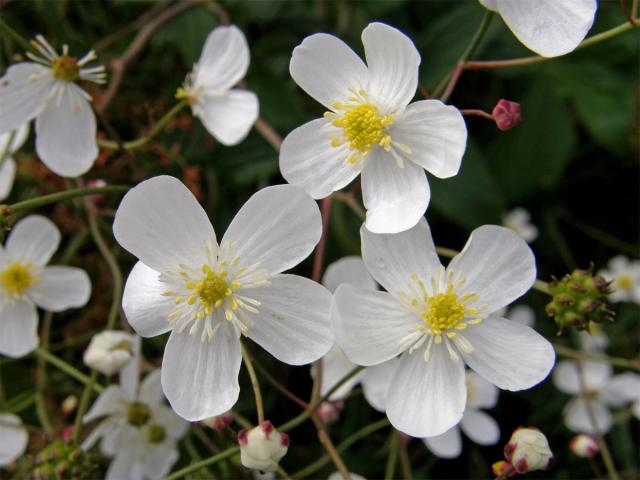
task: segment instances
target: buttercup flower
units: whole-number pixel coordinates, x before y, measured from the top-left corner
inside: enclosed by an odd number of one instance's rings
[[[199,60],[193,67],[183,86],[178,89],[177,98],[185,98],[189,101],[194,116],[199,117],[210,134],[224,145],[235,145],[244,139],[257,118],[259,108],[257,96],[253,92],[233,88],[246,74],[249,64],[249,50],[245,37],[238,27],[231,25],[217,27],[209,34]]]
[[[466,145],[466,126],[459,111],[436,100],[424,100],[409,104],[416,92],[420,56],[411,40],[398,30],[382,23],[371,23],[362,33],[367,65],[344,43],[334,36],[322,33],[310,36],[294,49],[290,65],[290,73],[298,85],[329,110],[323,118],[312,121],[296,129],[285,138],[280,153],[280,170],[289,183],[302,187],[314,198],[322,198],[344,187],[362,172],[363,202],[367,210],[366,225],[373,232],[395,233],[413,227],[426,210],[431,194],[424,169],[438,177],[446,178],[457,174]]]
[[[499,14],[513,33],[526,47],[544,57],[554,57],[566,54],[574,50],[585,37],[592,26],[597,8],[597,0],[537,0],[533,2],[518,0],[479,0],[482,5]]]
[[[90,105],[91,97],[75,83],[81,80],[105,84],[105,70],[103,66],[86,67],[96,56],[94,51],[89,52],[79,60],[69,55],[67,44],[63,46],[62,54],[58,54],[42,36],[38,35],[32,45],[40,55],[35,55],[30,52],[26,54],[33,62],[24,62],[11,66],[0,80],[0,103],[3,107],[0,111],[0,133],[8,133],[35,118],[36,140],[36,152],[47,167],[60,176],[75,177],[86,173],[91,167],[98,154],[96,139],[96,120]]]
[[[164,392],[175,411],[184,418],[194,421],[222,414],[233,406],[239,395],[238,375],[241,363],[240,336],[244,335],[259,344],[280,361],[293,365],[310,363],[325,354],[333,343],[329,314],[331,295],[324,287],[306,278],[280,273],[296,265],[309,255],[321,236],[321,217],[317,204],[302,190],[289,185],[267,187],[254,194],[240,210],[218,245],[214,230],[205,212],[187,188],[174,177],[161,176],[142,182],[126,194],[117,212],[113,229],[117,241],[140,260],[133,269],[127,281],[123,298],[123,308],[132,327],[142,336],[149,337],[172,331],[165,349],[162,367],[162,384]]]
[[[283,456],[287,453],[290,442],[289,437],[286,433],[281,433],[277,431],[269,421],[264,421],[259,425],[251,429],[247,428],[238,432],[238,441],[240,446],[241,462],[246,468],[258,470],[265,472],[275,472],[278,467],[278,463]]]
[[[553,454],[550,449],[546,436],[542,432],[535,428],[518,428],[513,433],[509,442],[504,449],[505,458],[512,464],[517,473],[525,473],[536,470],[545,470],[549,468],[553,461]]]
[[[13,414],[4,413],[0,413],[0,467],[7,465],[11,463],[18,458],[25,452],[28,442],[28,436],[27,432],[23,427],[20,417]]]
[[[122,331],[104,331],[93,337],[87,349],[84,354],[83,360],[86,365],[97,370],[106,375],[111,375],[119,371],[127,363],[131,360],[134,354],[134,346],[136,341],[134,336]]]
[[[335,293],[332,313],[338,344],[352,361],[361,365],[376,365],[401,355],[386,397],[386,412],[392,424],[399,430],[416,437],[431,437],[444,433],[461,420],[467,399],[464,363],[486,380],[500,388],[515,391],[530,388],[544,379],[554,364],[555,354],[549,342],[529,327],[492,314],[525,293],[535,281],[534,255],[524,241],[508,229],[495,226],[484,226],[474,230],[463,251],[452,260],[446,269],[440,264],[427,223],[423,218],[415,227],[403,233],[393,235],[375,234],[361,228],[363,260],[372,277],[388,292],[367,292],[346,284],[340,285]]]
[[[26,355],[37,347],[39,340],[37,332],[38,315],[36,306],[52,312],[60,312],[70,308],[84,306],[89,299],[91,291],[91,283],[87,274],[79,268],[63,266],[46,266],[59,245],[61,236],[59,230],[50,220],[38,215],[31,215],[19,221],[14,227],[9,235],[4,248],[0,247],[0,354],[12,357],[20,357]]]
[[[530,215],[528,211],[523,208],[519,207],[508,212],[503,218],[503,225],[511,229],[524,239],[528,243],[530,243],[538,237],[538,228],[530,222]]]
[[[608,262],[608,268],[597,273],[602,276],[607,280],[612,282],[611,288],[614,290],[609,296],[610,300],[616,302],[632,302],[640,304],[640,260],[631,260],[624,256],[620,255],[613,258]]]
[[[508,309],[507,308],[503,308],[493,314],[495,315],[508,318],[511,320],[526,326],[533,328],[535,321],[535,314],[532,308],[525,304],[519,304],[515,306]]]
[[[611,364],[592,361],[583,361],[582,367],[586,389],[584,393],[588,399],[596,421],[599,432],[604,434],[608,432],[613,424],[613,420],[610,408],[622,406],[637,399],[640,388],[640,376],[629,372],[613,376]],[[564,419],[566,427],[577,433],[598,434],[591,421],[582,390],[577,366],[573,360],[566,360],[558,363],[553,372],[554,383],[559,390],[575,397],[570,400],[565,409]]]
[[[500,438],[500,430],[497,421],[479,409],[492,409],[497,402],[498,394],[498,389],[474,372],[468,371],[466,375],[467,397],[466,408],[459,425],[453,427],[443,434],[433,437],[422,439],[427,448],[437,456],[443,458],[454,458],[459,456],[462,451],[461,429],[471,440],[480,445],[492,445],[498,442]]]
[[[5,133],[0,133],[0,201],[6,199],[10,193],[14,182],[16,171],[16,165],[14,160],[11,155],[19,149],[24,143],[28,136],[29,128],[28,123],[24,123],[15,130]]]

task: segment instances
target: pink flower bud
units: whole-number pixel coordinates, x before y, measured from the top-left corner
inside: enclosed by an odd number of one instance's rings
[[[521,427],[514,431],[509,442],[504,448],[504,453],[505,457],[513,466],[517,473],[524,473],[535,470],[545,470],[549,468],[553,461],[553,455],[549,447],[548,441],[543,433],[539,430],[535,428],[525,428]]]
[[[242,465],[248,468],[265,472],[273,472],[277,470],[279,460],[286,454],[290,443],[288,434],[278,432],[273,426],[270,421],[264,421],[258,426],[251,429],[243,429],[238,434],[238,440],[240,447]]]
[[[102,203],[105,200],[106,196],[105,194],[99,194],[90,195],[89,199],[91,202],[93,208],[97,213],[100,209],[98,205]],[[102,188],[107,186],[109,184],[105,180],[101,179],[97,179],[95,180],[91,180],[87,182],[87,188]]]
[[[215,417],[211,417],[201,421],[201,423],[211,428],[217,432],[219,432],[225,429],[229,425],[233,422],[233,414],[229,411]]]
[[[330,401],[324,402],[317,408],[317,412],[322,421],[326,424],[330,424],[335,422],[339,419],[340,413],[344,409],[344,404],[340,399],[335,401]]]
[[[574,454],[580,457],[585,458],[591,458],[597,454],[600,449],[598,443],[595,438],[589,435],[584,434],[580,434],[575,436],[571,439],[569,444],[570,448]]]
[[[492,115],[498,128],[503,131],[507,131],[515,127],[521,123],[522,119],[520,112],[521,110],[520,104],[516,102],[512,102],[504,99],[500,99],[492,111]]]

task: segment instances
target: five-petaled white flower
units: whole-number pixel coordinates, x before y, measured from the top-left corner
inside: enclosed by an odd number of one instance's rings
[[[182,87],[178,89],[177,98],[186,98],[191,106],[193,114],[201,119],[209,133],[224,145],[235,145],[244,139],[257,118],[259,108],[257,96],[253,92],[233,88],[246,74],[249,64],[249,49],[243,33],[235,25],[217,27],[209,34],[199,60],[194,66]]]
[[[0,467],[7,465],[11,463],[18,458],[25,452],[28,442],[28,432],[24,429],[20,417],[9,413],[0,413]]]
[[[280,273],[299,263],[309,255],[321,237],[321,218],[317,204],[302,190],[289,185],[270,186],[254,194],[240,210],[218,245],[214,230],[205,212],[187,188],[174,177],[160,176],[141,183],[126,194],[117,212],[113,229],[117,241],[140,260],[130,274],[124,291],[123,307],[130,323],[140,335],[147,337],[171,331],[163,358],[162,381],[164,391],[176,413],[189,420],[200,420],[224,413],[234,405],[239,395],[238,375],[241,363],[240,334],[251,338],[278,359],[292,365],[306,364],[318,359],[329,350],[333,342],[329,314],[332,296],[323,286],[302,277]]]
[[[612,287],[613,291],[610,295],[610,299],[615,302],[632,302],[640,304],[640,260],[631,260],[623,255],[619,255],[608,261],[608,268],[597,273],[602,276],[607,280],[612,282]]]
[[[503,218],[503,225],[513,230],[528,243],[533,242],[538,236],[538,228],[530,222],[530,214],[525,208],[518,207],[508,212]]]
[[[392,235],[370,233],[365,227],[361,228],[363,260],[372,277],[388,292],[366,292],[344,283],[335,291],[332,311],[337,343],[354,363],[367,366],[376,365],[400,355],[386,399],[386,412],[392,424],[399,430],[416,437],[429,437],[444,433],[461,420],[467,399],[465,376],[465,363],[485,379],[500,388],[515,391],[530,388],[545,379],[554,364],[555,356],[551,344],[531,328],[492,314],[525,293],[534,283],[536,270],[533,254],[525,242],[509,229],[495,226],[484,226],[474,230],[464,249],[445,268],[440,264],[427,222],[423,218],[415,227],[403,233]]]
[[[491,409],[496,405],[499,391],[494,385],[488,382],[474,372],[467,371],[466,377],[467,395],[467,405],[460,423],[443,434],[433,437],[422,439],[427,448],[437,456],[443,458],[457,458],[462,451],[462,442],[460,430],[475,443],[481,445],[494,445],[500,440],[500,430],[497,421],[479,409]]]
[[[554,57],[566,54],[574,50],[586,36],[593,23],[597,7],[597,0],[538,0],[534,1],[512,0],[479,0],[482,5],[499,14],[513,33],[526,47],[544,57]]]
[[[398,30],[382,23],[371,23],[362,33],[367,65],[343,42],[334,36],[321,33],[310,36],[294,49],[290,65],[290,73],[298,85],[328,109],[323,118],[312,121],[296,129],[285,138],[280,153],[280,170],[289,183],[302,187],[315,198],[325,197],[348,184],[362,172],[363,201],[367,210],[366,225],[372,232],[391,233],[403,231],[415,225],[426,210],[431,197],[425,169],[437,177],[446,178],[457,174],[466,145],[467,130],[459,110],[435,100],[424,100],[409,104],[417,89],[420,56],[411,40]]]
[[[69,55],[68,47],[64,44],[62,54],[58,54],[40,34],[32,44],[41,56],[28,52],[27,56],[34,62],[24,62],[11,66],[0,80],[0,133],[5,133],[16,129],[35,117],[36,141],[36,152],[47,167],[60,176],[75,177],[86,173],[91,167],[98,154],[96,139],[96,120],[90,104],[91,97],[75,83],[82,80],[98,83],[105,83],[105,70],[103,66],[89,67],[84,66],[96,58],[95,52],[91,51],[79,60]]]
[[[136,336],[123,331],[106,330],[93,337],[83,356],[84,363],[89,367],[97,370],[105,375],[112,375],[120,371],[134,356],[134,347],[136,340]]]
[[[0,247],[0,354],[15,357],[26,355],[37,347],[39,341],[37,331],[38,315],[36,306],[52,312],[59,312],[70,308],[84,306],[89,299],[91,291],[91,283],[88,276],[82,269],[64,266],[46,266],[59,245],[61,236],[56,226],[43,216],[33,215],[20,220],[11,231],[4,247]]]
[[[553,379],[557,388],[564,393],[574,396],[566,406],[564,416],[565,425],[574,432],[593,434],[599,433],[606,434],[610,429],[613,423],[610,407],[619,407],[634,401],[638,396],[640,388],[640,376],[629,372],[613,376],[612,366],[608,363],[592,361],[583,361],[582,368],[585,391],[583,391],[579,371],[575,362],[571,360],[566,360],[558,363],[553,372]],[[594,427],[588,412],[587,401],[589,402],[596,423]]]
[[[9,132],[0,134],[0,201],[6,199],[9,195],[13,186],[16,172],[16,165],[14,160],[11,155],[23,145],[28,136],[29,127],[27,122],[16,129]]]

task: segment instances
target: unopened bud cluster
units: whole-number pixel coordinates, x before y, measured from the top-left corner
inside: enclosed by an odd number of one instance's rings
[[[251,429],[243,429],[238,434],[238,440],[241,451],[241,461],[242,465],[248,468],[265,472],[273,472],[277,470],[279,461],[286,454],[290,442],[288,434],[278,432],[271,423],[270,421],[264,421],[258,426]]]
[[[547,314],[553,317],[561,332],[564,327],[574,327],[580,330],[587,329],[590,322],[603,323],[613,321],[614,312],[607,308],[607,295],[611,293],[608,282],[601,276],[593,275],[592,266],[587,270],[577,269],[566,275],[560,280],[554,278],[549,284],[549,292],[553,298],[551,302],[547,304],[546,309]]]
[[[504,448],[504,454],[507,461],[518,474],[526,473],[535,470],[545,470],[551,467],[553,460],[553,454],[550,449],[546,436],[538,429],[531,427],[525,428],[521,427],[514,431],[510,440]]]
[[[88,454],[80,448],[73,445],[74,444],[58,440],[45,447],[36,457],[35,461],[36,465],[33,472],[33,478],[36,480],[68,479],[91,478],[91,473],[95,468]]]

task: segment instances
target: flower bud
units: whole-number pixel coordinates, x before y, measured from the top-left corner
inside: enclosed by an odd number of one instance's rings
[[[64,415],[68,415],[73,412],[76,408],[78,404],[78,400],[76,396],[74,395],[70,395],[64,399],[61,406],[62,412]]]
[[[223,430],[229,425],[233,422],[233,416],[230,411],[217,416],[208,418],[201,421],[201,423],[211,428],[217,432],[219,432]]]
[[[330,424],[335,422],[339,419],[340,413],[344,409],[344,404],[340,399],[335,401],[328,401],[324,402],[317,408],[317,412],[321,420],[326,424]]]
[[[265,472],[273,472],[277,470],[279,460],[286,454],[290,441],[288,435],[277,431],[273,426],[270,421],[264,421],[258,426],[251,429],[243,429],[238,434],[238,441],[240,445],[241,455],[241,464],[247,468],[258,470]]]
[[[135,337],[125,332],[119,331],[111,331],[107,330],[100,333],[93,337],[87,349],[84,354],[84,363],[91,368],[95,369],[106,375],[111,375],[121,370],[124,365],[130,361],[133,355],[134,342]]]
[[[520,104],[516,102],[512,102],[504,99],[500,99],[492,111],[492,115],[498,128],[503,131],[509,130],[517,126],[521,123],[522,119],[520,112],[521,110]]]
[[[520,473],[524,473],[535,470],[545,470],[549,468],[553,461],[553,455],[549,447],[548,441],[543,433],[539,430],[535,428],[525,428],[521,427],[514,431],[510,440],[504,449],[504,455],[508,462],[512,464],[516,472]]]
[[[598,443],[595,438],[589,435],[585,434],[581,434],[575,436],[571,439],[569,444],[570,448],[574,454],[580,457],[585,458],[591,458],[597,454],[600,449]]]
[[[499,477],[501,476],[506,477],[510,477],[515,476],[516,472],[513,466],[507,461],[502,460],[492,464],[492,471],[495,477]]]

